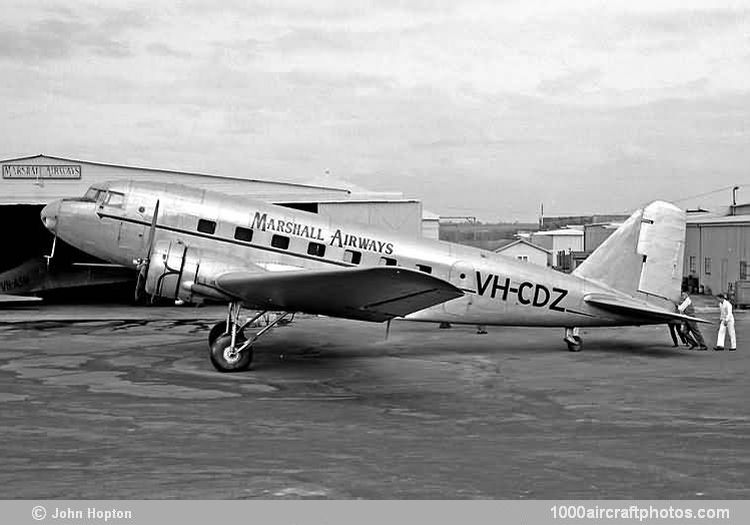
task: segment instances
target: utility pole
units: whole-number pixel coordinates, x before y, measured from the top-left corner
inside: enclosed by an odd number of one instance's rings
[[[540,232],[543,228],[544,209],[543,202],[542,202],[540,206],[539,226],[539,227]]]

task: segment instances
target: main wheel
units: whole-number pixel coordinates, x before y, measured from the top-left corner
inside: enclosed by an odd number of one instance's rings
[[[231,348],[231,335],[227,334],[218,337],[210,346],[210,359],[213,366],[220,372],[237,372],[247,370],[252,362],[253,356],[253,350],[251,346],[239,352]],[[247,340],[241,334],[237,334],[235,344],[237,347],[243,344]]]
[[[570,339],[566,339],[567,346],[570,352],[581,352],[583,344],[581,336],[574,335],[572,338],[572,342]]]
[[[208,342],[210,348],[218,337],[227,333],[227,321],[221,321],[212,327],[209,333],[208,338]]]

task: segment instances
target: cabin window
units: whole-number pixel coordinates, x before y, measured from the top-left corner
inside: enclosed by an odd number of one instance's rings
[[[235,228],[234,238],[241,241],[248,242],[252,241],[253,235],[253,230],[239,226]]]
[[[704,271],[705,275],[710,275],[711,273],[711,258],[709,257],[705,257],[704,260]]]
[[[198,222],[197,230],[202,233],[210,234],[214,234],[216,227],[216,222],[204,219],[200,219]]]
[[[285,236],[279,235],[273,235],[271,242],[271,246],[277,248],[286,250],[289,246],[290,238]]]
[[[357,251],[349,250],[345,250],[344,255],[344,261],[349,263],[356,264],[360,264],[362,256],[361,252]]]
[[[109,206],[116,207],[122,207],[124,203],[124,193],[112,192],[108,192],[104,203]]]
[[[396,266],[398,261],[394,258],[385,257],[381,257],[379,263],[380,265],[391,266]]]
[[[432,273],[432,267],[427,265],[419,264],[416,265],[416,266],[419,271],[430,274]]]
[[[325,245],[319,243],[311,242],[308,244],[307,253],[310,255],[321,257],[325,256],[325,249],[326,249]]]

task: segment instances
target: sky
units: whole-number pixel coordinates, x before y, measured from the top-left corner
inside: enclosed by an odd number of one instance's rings
[[[739,201],[750,202],[750,2],[673,0],[581,1],[445,1],[441,0],[309,1],[198,0],[145,2],[0,0],[0,158],[42,153],[106,162],[340,186],[348,184],[423,200],[425,208],[441,215],[472,215],[484,220],[536,220],[542,202],[546,215],[627,212],[655,199],[671,200],[684,207],[729,204],[732,186],[740,186]]]

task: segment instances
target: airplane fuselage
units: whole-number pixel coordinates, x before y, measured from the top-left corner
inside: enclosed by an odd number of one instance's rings
[[[477,324],[575,327],[647,324],[654,321],[636,319],[598,308],[584,301],[585,294],[601,292],[619,293],[599,283],[468,246],[401,235],[355,223],[338,223],[316,214],[254,200],[173,184],[120,181],[101,185],[101,193],[90,199],[67,199],[59,202],[56,209],[45,212],[56,221],[51,229],[64,241],[106,261],[135,268],[135,260],[144,255],[157,200],[159,209],[155,231],[156,240],[171,240],[236,261],[242,261],[270,272],[281,271],[391,265],[423,271],[449,282],[464,292],[465,296],[407,315],[407,320]],[[329,290],[320,290],[322,302]]]

